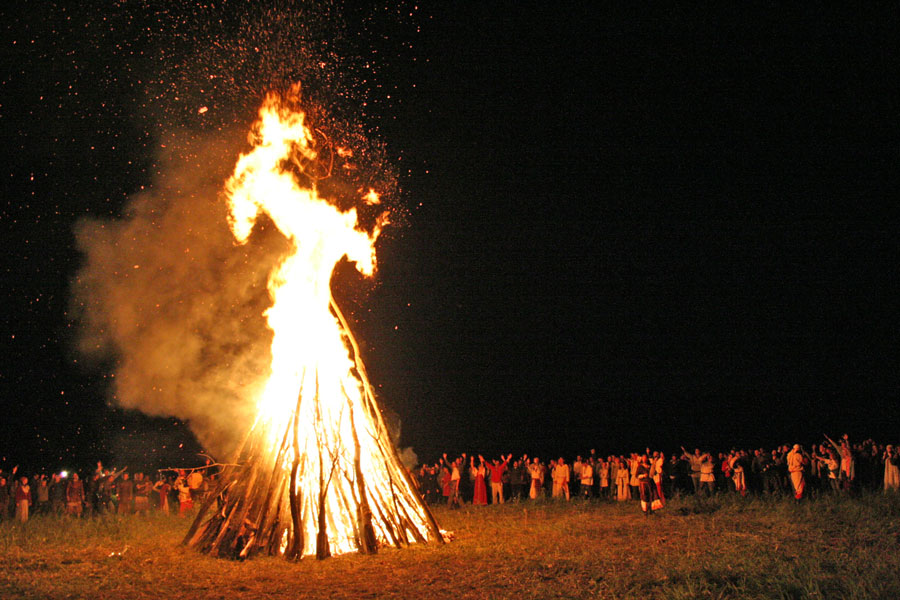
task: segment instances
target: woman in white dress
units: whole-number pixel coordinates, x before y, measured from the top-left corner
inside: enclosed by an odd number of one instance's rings
[[[885,466],[884,473],[884,487],[885,491],[892,490],[896,490],[900,489],[900,463],[900,456],[892,445],[887,445],[884,454],[884,462]]]

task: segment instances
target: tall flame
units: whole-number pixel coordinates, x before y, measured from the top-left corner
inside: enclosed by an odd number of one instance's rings
[[[345,257],[364,275],[372,275],[376,267],[375,242],[386,219],[381,217],[372,233],[360,229],[355,209],[342,211],[318,195],[313,177],[308,187],[301,184],[307,166],[317,159],[314,139],[304,122],[304,114],[273,93],[263,103],[251,137],[253,148],[239,158],[234,173],[226,184],[231,229],[238,243],[246,243],[260,214],[265,213],[290,242],[292,251],[272,272],[267,285],[273,302],[265,314],[273,332],[271,372],[258,401],[258,417],[249,436],[256,436],[258,448],[247,456],[262,457],[263,466],[253,466],[253,473],[224,473],[227,486],[242,478],[247,507],[229,509],[247,514],[250,529],[258,537],[268,525],[281,537],[276,551],[285,554],[294,543],[296,556],[325,553],[336,554],[356,550],[375,551],[367,537],[381,544],[439,539],[440,535],[432,517],[417,495],[394,450],[371,391],[355,340],[331,293],[330,282],[335,265]],[[281,485],[273,473],[269,485],[274,499],[250,500],[268,472],[284,474]],[[360,201],[378,203],[377,193],[369,189]],[[229,517],[228,508],[222,513],[220,526],[226,529]],[[236,485],[228,494],[238,494]]]
[[[268,288],[274,304],[264,313],[273,332],[271,373],[259,403],[259,419],[268,419],[274,430],[282,430],[298,396],[309,389],[318,374],[321,397],[342,398],[341,386],[348,390],[358,388],[360,384],[351,373],[354,366],[343,343],[340,323],[331,311],[331,275],[337,263],[345,256],[365,275],[373,275],[376,262],[374,244],[380,231],[377,227],[372,234],[357,229],[357,214],[355,208],[342,212],[317,194],[316,189],[300,187],[295,174],[283,167],[291,164],[302,170],[300,158],[315,160],[312,138],[304,123],[304,114],[284,106],[277,95],[270,94],[262,106],[254,134],[256,146],[239,159],[234,173],[226,184],[231,229],[239,243],[246,242],[260,213],[265,212],[292,244],[293,250],[269,277]]]

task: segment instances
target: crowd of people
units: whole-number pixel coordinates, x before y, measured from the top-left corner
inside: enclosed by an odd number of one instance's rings
[[[665,500],[675,494],[710,496],[718,493],[788,495],[799,501],[812,490],[839,493],[880,489],[896,492],[900,486],[900,455],[893,445],[880,445],[871,440],[853,445],[846,434],[837,441],[827,437],[807,450],[799,444],[782,446],[772,449],[731,449],[728,453],[684,449],[668,455],[661,451],[646,450],[625,455],[598,456],[594,449],[568,463],[563,456],[547,461],[526,455],[514,460],[511,454],[490,460],[465,454],[452,458],[446,455],[433,464],[419,466],[414,473],[421,494],[428,504],[446,503],[452,508],[467,503],[482,505],[501,503],[510,498],[519,501],[555,498],[568,500],[575,496],[621,501],[640,500],[641,509],[648,515],[665,505]]]
[[[131,475],[127,468],[109,471],[99,462],[91,475],[83,478],[78,472],[40,473],[29,476],[20,474],[17,466],[7,473],[0,469],[0,522],[11,519],[26,523],[32,515],[50,515],[80,517],[109,513],[128,514],[144,514],[152,510],[183,515],[204,498],[212,486],[216,474],[206,467],[191,469],[158,471],[154,479],[140,471]]]
[[[445,453],[438,462],[417,467],[412,474],[424,500],[430,504],[444,503],[455,509],[465,503],[480,505],[504,503],[507,499],[530,501],[546,498],[569,500],[578,497],[615,501],[639,500],[642,510],[649,516],[675,494],[709,496],[719,493],[789,495],[799,501],[812,491],[844,494],[865,490],[900,490],[900,452],[892,445],[880,445],[871,440],[853,445],[845,434],[837,442],[828,437],[808,450],[798,444],[770,449],[733,449],[726,453],[684,449],[670,454],[649,449],[624,455],[599,456],[594,449],[570,462],[563,457],[548,460],[524,455],[514,460],[511,453],[492,460],[465,454],[450,459]],[[141,514],[154,510],[183,515],[215,488],[216,470],[209,465],[193,469],[158,471],[154,479],[141,472],[130,474],[128,469],[108,470],[100,462],[89,477],[66,473],[22,475],[15,466],[8,474],[0,468],[0,521],[15,519],[24,523],[34,514],[79,517],[108,513]]]

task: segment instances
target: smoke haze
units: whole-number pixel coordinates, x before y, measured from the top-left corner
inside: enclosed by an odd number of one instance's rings
[[[265,285],[270,270],[287,249],[287,243],[274,227],[258,226],[251,244],[236,246],[226,221],[226,208],[219,195],[222,182],[234,164],[222,149],[235,147],[220,135],[199,140],[195,153],[175,152],[161,159],[161,174],[154,186],[131,199],[126,217],[116,220],[85,219],[77,226],[76,239],[85,262],[73,285],[75,314],[82,328],[78,348],[82,355],[113,366],[112,395],[121,406],[160,416],[173,416],[189,421],[200,442],[213,452],[229,451],[238,436],[245,432],[255,413],[251,399],[268,374],[271,335],[262,313],[271,302]]]

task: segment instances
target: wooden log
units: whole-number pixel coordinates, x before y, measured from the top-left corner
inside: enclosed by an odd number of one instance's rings
[[[321,409],[319,396],[318,371],[316,374],[316,386],[314,398],[315,415],[316,419],[315,428],[318,447],[319,467],[319,485],[317,519],[316,556],[317,560],[322,560],[331,556],[327,534],[327,524],[325,507],[325,503],[327,488],[324,475],[324,462],[322,452],[322,442],[320,434],[321,424]]]
[[[354,473],[358,490],[357,513],[359,548],[360,552],[366,554],[373,554],[377,552],[377,543],[372,522],[372,516],[365,490],[365,480],[361,465],[361,449],[355,423],[355,416],[351,402],[342,385],[342,390],[347,401],[350,412],[349,416],[354,448]]]
[[[296,485],[301,459],[298,434],[300,410],[302,399],[302,389],[299,394],[292,424],[293,434],[292,438],[293,452],[293,458],[289,484],[289,503],[293,528],[289,546],[285,558],[294,559],[302,558],[304,542],[304,534],[302,524],[302,511],[300,493]]]

